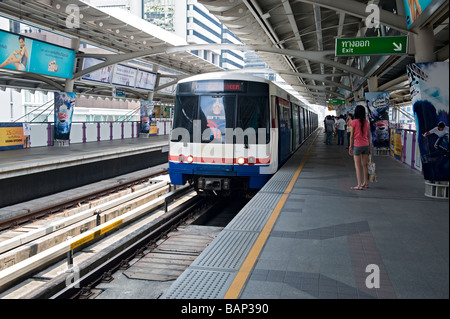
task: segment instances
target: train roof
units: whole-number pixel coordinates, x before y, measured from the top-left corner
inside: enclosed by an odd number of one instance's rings
[[[184,79],[179,81],[179,83],[183,83],[187,82],[205,80],[240,80],[257,82],[268,83],[272,82],[261,77],[256,76],[244,73],[234,72],[229,72],[223,71],[225,72],[217,72],[205,73],[188,77]]]

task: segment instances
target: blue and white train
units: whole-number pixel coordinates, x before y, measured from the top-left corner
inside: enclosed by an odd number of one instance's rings
[[[180,81],[177,86],[176,99],[169,151],[169,171],[171,183],[175,185],[193,184],[199,194],[214,195],[227,195],[235,190],[244,194],[261,188],[318,126],[318,116],[291,95],[270,81],[254,76],[229,72],[219,72],[193,76]]]

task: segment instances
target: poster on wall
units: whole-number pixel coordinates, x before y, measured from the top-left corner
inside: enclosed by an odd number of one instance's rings
[[[449,62],[431,62],[429,63],[414,63],[407,66],[407,72],[409,81],[411,97],[417,129],[418,143],[422,165],[422,171],[426,180],[435,181],[449,181],[449,69]]]
[[[26,37],[20,34],[15,34],[0,30],[0,68],[29,72],[45,75],[71,79],[73,75],[74,64],[75,60],[75,51],[62,47]]]
[[[149,133],[150,131],[150,127],[151,123],[152,115],[154,108],[155,102],[153,101],[141,101],[140,104],[141,104],[140,108],[141,126],[141,133]]]
[[[69,140],[70,133],[72,122],[72,118],[75,105],[75,93],[71,92],[55,92],[55,108],[54,112],[55,116],[55,140],[62,140],[66,141]]]
[[[410,27],[414,22],[423,12],[429,5],[432,1],[433,0],[403,0],[404,4],[406,19],[407,24],[407,28],[411,28]]]
[[[389,92],[369,92],[365,93],[366,105],[368,112],[370,123],[373,145],[376,148],[389,148],[389,105]]]
[[[120,86],[131,87],[135,87],[137,71],[137,69],[123,65],[118,64],[114,66],[114,71],[112,77],[112,84]]]
[[[109,84],[111,82],[111,78],[113,66],[111,65],[109,66],[108,66],[90,73],[82,77],[83,80],[86,80]],[[87,69],[96,65],[104,62],[104,61],[100,59],[90,58],[84,58],[83,63],[83,70]]]
[[[30,148],[30,139],[31,131],[29,123],[0,123],[0,151],[5,150],[19,149]]]
[[[157,74],[150,72],[140,70],[137,72],[136,87],[137,88],[152,91],[154,91],[157,75]]]

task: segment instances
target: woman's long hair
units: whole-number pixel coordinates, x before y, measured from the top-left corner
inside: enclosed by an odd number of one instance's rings
[[[362,105],[357,105],[355,109],[355,112],[354,117],[360,121],[361,125],[361,131],[363,134],[364,129],[364,125],[366,120],[366,111],[364,106]]]

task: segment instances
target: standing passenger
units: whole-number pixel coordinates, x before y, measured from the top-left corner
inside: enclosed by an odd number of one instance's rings
[[[340,114],[339,119],[336,123],[336,127],[337,131],[338,139],[337,145],[344,145],[345,123],[344,116]]]
[[[353,156],[355,165],[356,174],[358,185],[350,188],[353,190],[363,190],[364,188],[368,188],[368,157],[371,153],[371,134],[369,121],[366,120],[366,114],[364,106],[358,105],[355,110],[355,119],[350,123],[351,129],[350,143],[349,150],[349,154]],[[364,177],[361,176],[361,165],[362,165]],[[362,183],[362,179],[364,179],[364,183]]]
[[[335,124],[331,116],[329,114],[325,122],[326,132],[326,143],[327,145],[331,145],[333,134],[334,134]]]
[[[353,119],[353,115],[349,113],[347,119],[346,123],[347,129],[347,135],[348,147],[347,145],[346,149],[349,149],[350,143],[351,128],[350,124]]]

